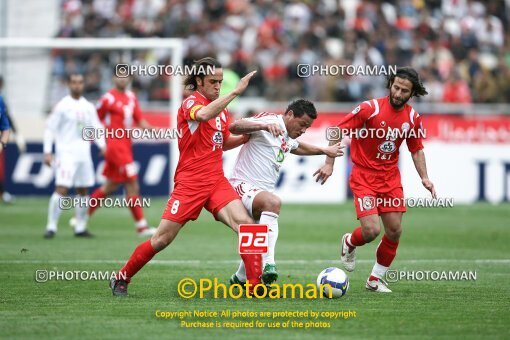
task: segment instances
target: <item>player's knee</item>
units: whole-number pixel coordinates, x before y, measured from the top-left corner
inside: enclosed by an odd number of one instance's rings
[[[393,241],[398,241],[400,238],[402,231],[401,227],[399,226],[394,228],[388,229],[386,231],[386,236]]]
[[[160,251],[165,248],[172,242],[175,237],[175,235],[170,234],[172,233],[166,232],[168,233],[163,233],[159,234],[157,233],[151,237],[151,244],[155,250]]]
[[[278,214],[280,213],[281,203],[281,199],[277,196],[274,195],[264,201],[264,203],[262,211],[267,211],[272,212]]]
[[[380,225],[377,223],[371,223],[369,224],[363,225],[362,232],[363,237],[366,242],[370,242],[375,239],[377,238],[380,233]]]

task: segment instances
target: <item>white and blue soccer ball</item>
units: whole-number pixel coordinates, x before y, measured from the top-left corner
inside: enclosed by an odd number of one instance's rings
[[[317,280],[317,287],[322,295],[323,296],[329,298],[330,296],[330,288],[332,291],[331,298],[339,298],[343,296],[347,293],[349,286],[349,280],[345,272],[338,268],[334,267],[330,267],[325,269],[318,275]],[[320,286],[323,285],[327,285],[328,284],[332,287],[326,286]]]

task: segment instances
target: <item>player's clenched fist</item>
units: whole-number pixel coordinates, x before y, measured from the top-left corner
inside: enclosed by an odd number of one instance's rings
[[[233,92],[236,95],[240,95],[245,90],[248,85],[250,80],[257,72],[258,71],[252,71],[243,77],[239,82]]]
[[[281,129],[279,125],[275,124],[268,124],[265,126],[265,130],[272,134],[275,137],[277,137],[284,134],[283,130]]]
[[[327,147],[324,149],[324,153],[329,157],[333,158],[337,157],[342,156],[344,155],[343,148],[344,150],[345,146],[341,145],[341,142],[339,142],[335,144]]]
[[[52,154],[44,154],[44,164],[48,165],[46,166],[51,166],[52,164],[53,157]]]

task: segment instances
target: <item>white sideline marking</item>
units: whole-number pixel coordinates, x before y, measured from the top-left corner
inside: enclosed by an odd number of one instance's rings
[[[0,260],[0,264],[122,264],[126,262],[126,260]],[[441,263],[451,263],[498,264],[510,264],[510,259],[480,259],[476,260],[456,259],[422,259],[418,260],[396,260],[396,264],[418,264]],[[157,260],[153,260],[148,263],[150,264],[163,265],[194,265],[217,264],[238,264],[240,260]],[[280,260],[276,262],[279,264],[323,264],[340,263],[340,259],[334,259],[332,260]],[[356,260],[357,263],[370,264],[374,262],[374,260]]]

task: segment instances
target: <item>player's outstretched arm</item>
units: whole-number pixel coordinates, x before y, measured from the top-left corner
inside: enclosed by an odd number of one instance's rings
[[[252,71],[242,78],[237,85],[235,89],[231,92],[225,95],[221,96],[207,105],[203,107],[197,112],[195,116],[195,120],[200,122],[207,121],[219,115],[226,107],[231,101],[244,92],[249,83],[250,79],[255,75],[257,71]]]
[[[317,176],[316,178],[316,182],[317,182],[321,181],[321,185],[325,184],[328,178],[332,175],[334,167],[335,158],[327,156],[325,162],[325,164],[316,171],[313,175],[314,177]],[[329,147],[330,147],[336,144],[340,140],[342,140],[342,137],[340,129],[338,129],[338,138],[332,139],[329,142]]]
[[[431,192],[433,198],[437,197],[435,189],[433,183],[429,180],[427,172],[425,155],[422,149],[416,152],[412,153],[412,158],[417,171],[422,181],[423,186],[428,190]]]
[[[298,147],[290,152],[297,155],[326,155],[329,157],[335,158],[344,155],[343,149],[344,149],[340,142],[334,144],[327,147],[321,147],[301,142],[300,142]]]
[[[223,144],[223,150],[226,151],[233,149],[239,146],[244,144],[249,140],[250,136],[251,135],[244,135],[236,136],[230,135],[225,141]]]
[[[234,134],[247,134],[252,133],[258,131],[266,131],[270,132],[273,136],[277,137],[278,136],[283,135],[283,130],[276,124],[267,124],[259,122],[252,121],[245,119],[241,119],[232,123],[229,127],[229,131]]]

